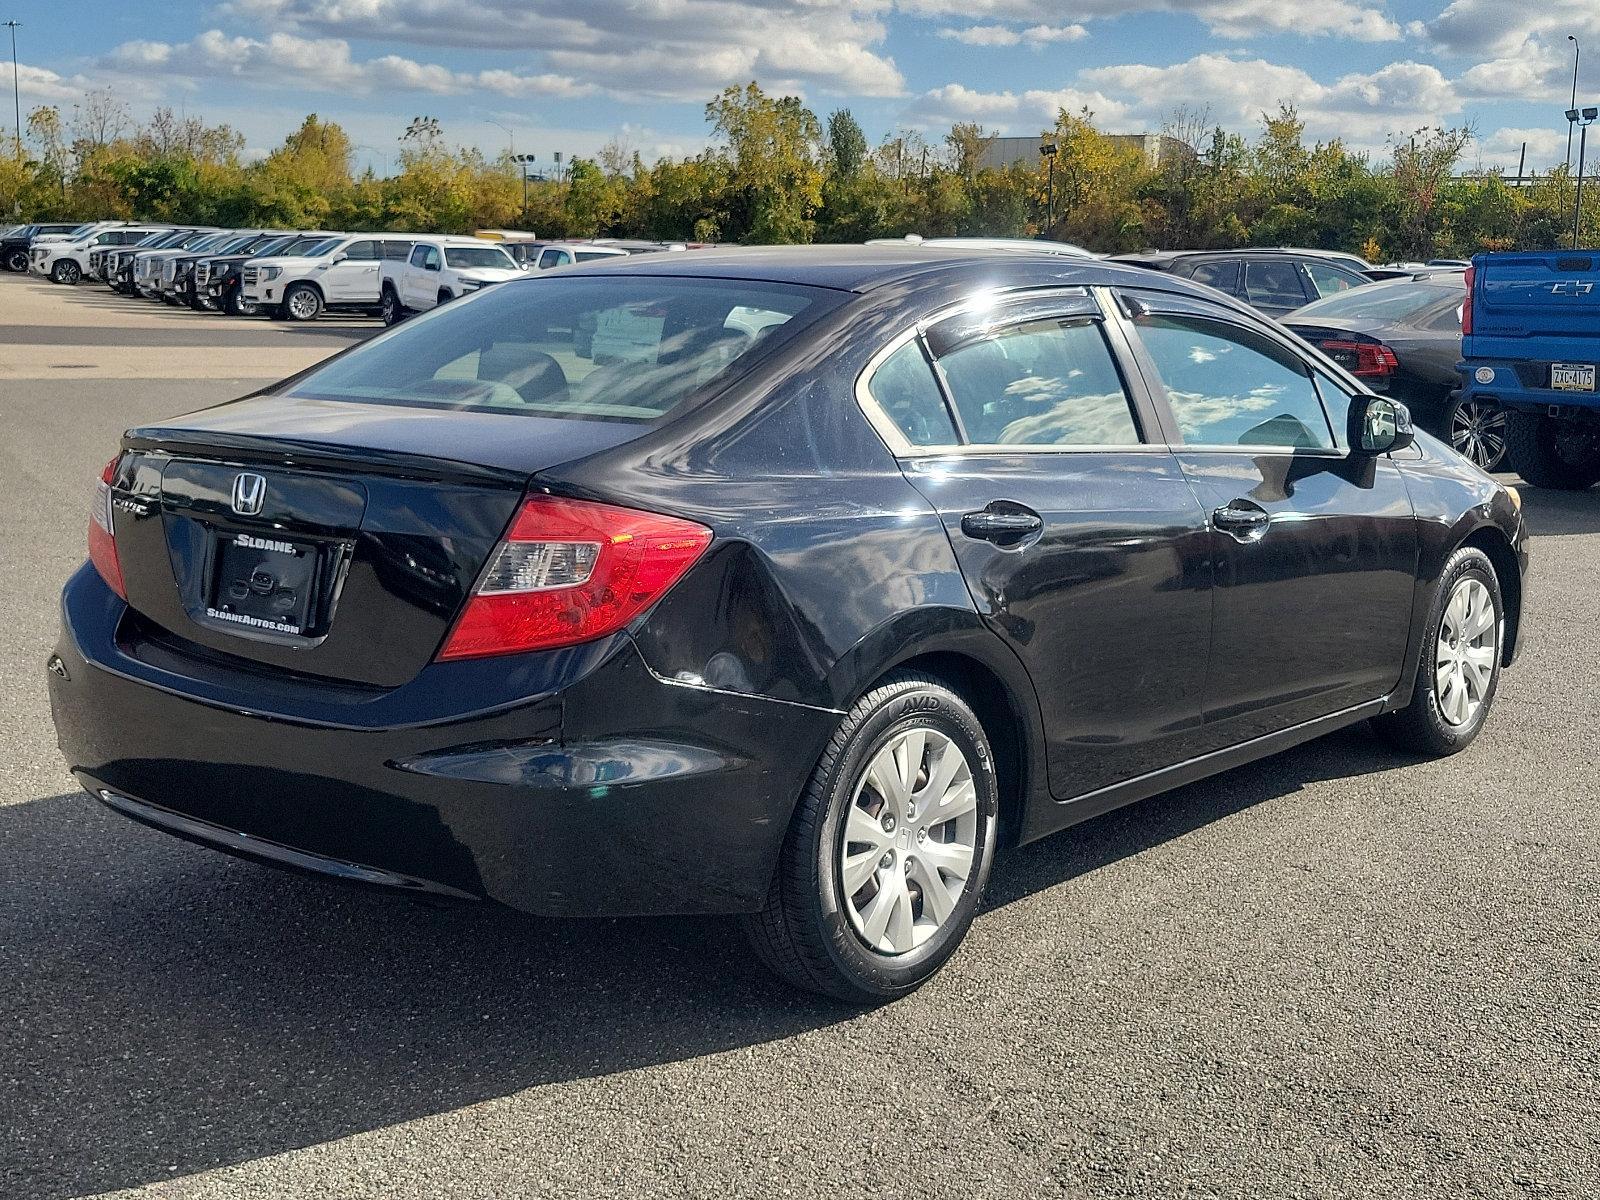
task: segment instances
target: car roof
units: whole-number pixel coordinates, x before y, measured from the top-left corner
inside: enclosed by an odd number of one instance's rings
[[[930,247],[924,244],[884,245],[841,244],[801,246],[771,246],[700,250],[692,254],[621,256],[583,264],[585,274],[640,274],[660,276],[719,278],[794,284],[861,293],[892,285],[968,274],[980,283],[986,274],[1005,272],[995,283],[1004,286],[1077,286],[1102,285],[1155,286],[1221,300],[1218,293],[1183,280],[1165,278],[1158,282],[1144,269],[1116,261],[1067,255],[965,247]]]

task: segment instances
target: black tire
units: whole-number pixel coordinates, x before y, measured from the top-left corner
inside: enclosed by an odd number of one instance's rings
[[[880,1003],[909,993],[931,978],[957,949],[977,911],[996,847],[998,788],[990,745],[978,718],[960,696],[936,679],[912,673],[895,673],[862,697],[844,717],[822,756],[792,818],[763,910],[742,919],[755,954],[778,976],[797,987],[856,1004]],[[965,754],[977,797],[977,817],[971,870],[949,916],[923,943],[900,955],[883,954],[869,946],[855,930],[845,909],[838,857],[843,844],[843,825],[854,802],[857,783],[878,750],[894,736],[919,726],[939,731]]]
[[[1504,606],[1498,578],[1489,557],[1477,547],[1463,547],[1456,550],[1447,563],[1428,615],[1427,638],[1420,657],[1411,701],[1405,708],[1373,719],[1373,727],[1390,744],[1407,752],[1439,758],[1464,750],[1476,738],[1491,711],[1501,672],[1503,655]],[[1485,584],[1493,603],[1495,619],[1495,655],[1490,679],[1477,712],[1464,724],[1452,724],[1444,715],[1437,682],[1438,660],[1446,605],[1462,581],[1471,578]]]
[[[1542,414],[1514,411],[1508,415],[1507,432],[1508,455],[1512,468],[1528,483],[1537,487],[1555,490],[1584,490],[1600,481],[1600,423],[1556,419]]]
[[[379,315],[385,327],[397,324],[405,318],[406,311],[400,301],[397,293],[393,287],[385,286],[382,293],[380,311]]]
[[[53,264],[50,276],[53,282],[64,285],[74,285],[82,279],[82,269],[76,261],[69,259],[62,259]]]
[[[316,320],[322,314],[324,303],[320,292],[312,283],[298,282],[291,285],[285,290],[280,310],[283,317],[288,320],[298,322],[308,322]]]
[[[6,253],[3,263],[5,269],[14,273],[20,273],[26,271],[28,264],[28,253],[26,249],[14,249]]]
[[[1484,471],[1492,472],[1504,469],[1507,456],[1506,435],[1507,410],[1489,400],[1476,398],[1466,399],[1457,391],[1450,394],[1441,418],[1439,435],[1459,453]]]
[[[258,314],[259,310],[258,306],[243,299],[240,286],[236,284],[225,291],[222,304],[223,309],[228,315],[237,317],[254,316]]]
[[[445,305],[455,298],[454,294],[448,289],[440,289],[437,294],[436,299],[436,305],[441,306]]]

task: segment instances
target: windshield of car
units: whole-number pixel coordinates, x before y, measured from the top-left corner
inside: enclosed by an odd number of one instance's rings
[[[662,417],[719,378],[757,345],[781,344],[844,299],[831,290],[765,283],[684,278],[609,277],[572,275],[514,281],[442,307],[365,343],[297,381],[291,396],[579,419],[648,422]]]
[[[1308,304],[1292,314],[1294,323],[1321,317],[1364,318],[1399,320],[1412,316],[1438,303],[1456,290],[1443,286],[1406,280],[1359,287]]]
[[[219,253],[229,253],[246,249],[260,240],[256,235],[241,237],[233,237],[223,241],[215,247],[209,247],[206,249],[213,249]]]
[[[453,268],[487,268],[517,270],[516,263],[502,250],[496,247],[446,246],[445,251],[446,264]]]
[[[214,234],[194,242],[188,243],[186,248],[193,251],[202,252],[220,249],[228,244],[235,235],[229,234]]]

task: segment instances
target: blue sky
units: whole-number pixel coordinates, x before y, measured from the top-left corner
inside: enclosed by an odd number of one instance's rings
[[[0,19],[17,18],[22,105],[57,104],[67,113],[89,88],[112,87],[140,118],[161,103],[238,127],[254,154],[270,149],[310,110],[343,124],[361,146],[360,161],[383,169],[407,120],[420,113],[437,116],[450,140],[498,152],[514,136],[518,152],[590,154],[614,136],[650,158],[696,152],[706,143],[703,102],[723,86],[754,78],[770,90],[800,93],[819,114],[849,106],[874,140],[904,126],[936,136],[956,120],[975,120],[994,132],[1026,135],[1048,125],[1056,108],[1089,106],[1107,131],[1157,130],[1175,105],[1201,110],[1226,127],[1248,132],[1280,100],[1296,104],[1315,138],[1337,137],[1381,155],[1388,138],[1426,125],[1471,123],[1479,134],[1470,159],[1514,169],[1524,141],[1533,167],[1564,159],[1573,33],[1592,51],[1588,98],[1600,100],[1600,0],[1015,0],[117,0],[0,0]]]

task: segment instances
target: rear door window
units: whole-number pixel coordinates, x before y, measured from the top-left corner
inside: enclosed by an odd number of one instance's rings
[[[1233,294],[1237,291],[1240,262],[1237,259],[1204,262],[1195,267],[1190,277],[1196,282]]]
[[[1097,319],[1081,316],[1047,318],[1019,324],[953,349],[939,359],[939,365],[969,442],[986,445],[1043,446],[1123,446],[1139,444],[1140,436],[1125,388]]]
[[[869,380],[868,391],[876,405],[885,413],[912,446],[920,447],[956,445],[961,440],[948,411],[937,380],[918,340],[913,339],[903,345],[880,364]]]

